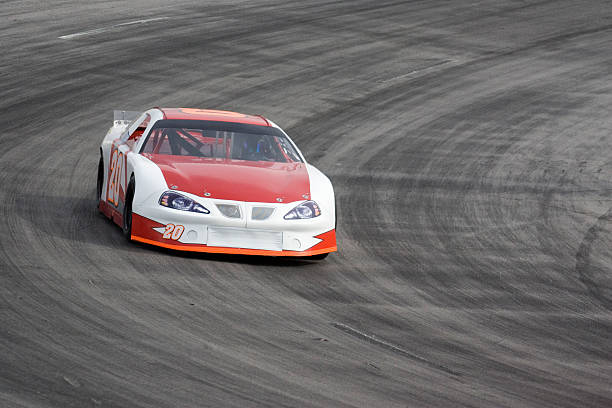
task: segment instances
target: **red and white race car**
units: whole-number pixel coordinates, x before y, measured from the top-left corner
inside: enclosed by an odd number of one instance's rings
[[[128,239],[178,250],[255,255],[324,257],[329,253],[337,250],[335,230],[336,221],[334,192],[330,180],[315,167],[307,163],[291,139],[275,124],[263,117],[224,111],[178,108],[154,108],[141,113],[115,111],[114,123],[101,144],[97,183],[98,209],[121,227]]]

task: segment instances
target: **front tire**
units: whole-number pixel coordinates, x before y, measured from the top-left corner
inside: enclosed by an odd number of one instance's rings
[[[326,258],[329,254],[330,253],[323,253],[321,254],[313,255],[309,257],[310,259],[315,260],[322,260]]]
[[[124,206],[123,213],[123,218],[122,231],[127,240],[131,242],[132,220],[132,203],[134,195],[135,187],[135,181],[133,175],[128,185],[126,193]]]

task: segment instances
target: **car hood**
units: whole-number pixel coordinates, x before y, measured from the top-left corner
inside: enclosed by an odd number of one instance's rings
[[[284,163],[247,161],[152,154],[143,154],[143,156],[154,162],[161,170],[168,186],[173,189],[208,198],[228,200],[272,203],[302,201],[310,198],[310,183],[305,163]]]

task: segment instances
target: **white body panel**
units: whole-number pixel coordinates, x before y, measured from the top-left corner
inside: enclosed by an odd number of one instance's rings
[[[176,241],[182,244],[197,244],[269,250],[298,251],[308,250],[321,241],[316,236],[334,229],[336,220],[334,194],[331,182],[324,174],[304,160],[309,174],[311,199],[319,205],[322,214],[316,218],[287,220],[282,218],[291,210],[306,200],[287,203],[264,203],[222,200],[198,196],[178,190],[173,190],[168,186],[161,170],[154,162],[137,153],[154,123],[163,118],[162,112],[156,108],[145,112],[129,126],[123,121],[115,121],[114,126],[110,128],[101,145],[101,151],[104,164],[104,179],[101,197],[113,208],[121,214],[124,205],[116,197],[119,190],[125,192],[131,179],[135,179],[135,188],[132,208],[132,212],[165,226],[171,225],[179,225],[185,228]],[[175,191],[191,199],[208,209],[211,213],[207,214],[172,209],[160,205],[159,200],[163,193],[168,191]],[[143,135],[131,148],[127,142],[129,136],[142,121],[147,113],[151,118]],[[241,218],[237,219],[225,217],[219,210],[215,204],[234,204],[240,206]],[[257,206],[273,208],[273,212],[266,220],[254,220],[251,216],[252,208]],[[164,234],[166,227],[154,227],[155,231]],[[110,165],[116,161],[115,167]],[[291,142],[301,154],[289,137]]]

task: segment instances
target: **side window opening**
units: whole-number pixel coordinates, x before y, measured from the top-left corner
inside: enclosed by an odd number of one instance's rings
[[[151,118],[149,114],[148,113],[145,117],[145,118],[129,136],[127,141],[126,142],[131,149],[134,145],[143,134],[147,127],[149,123]]]

